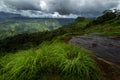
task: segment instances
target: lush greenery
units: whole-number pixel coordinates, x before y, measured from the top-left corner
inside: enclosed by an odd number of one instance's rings
[[[98,34],[96,35],[107,36],[111,36],[109,35],[116,36],[120,36],[120,15],[119,11],[115,10],[114,12],[110,10],[107,11],[106,12],[105,10],[104,15],[101,16],[94,20],[88,24],[86,26],[86,31],[85,29],[86,33],[91,33],[95,32]]]
[[[90,52],[82,48],[78,47],[76,47],[73,45],[61,42],[55,42],[51,44],[46,42],[44,42],[44,43],[37,47],[37,49],[32,49],[24,51],[20,51],[14,54],[11,53],[1,58],[0,59],[0,80],[39,80],[37,79],[44,80],[53,80],[53,78],[56,78],[56,80],[103,80],[101,76],[101,74],[95,63],[91,57],[91,56]]]
[[[114,11],[105,11],[103,15],[95,19],[86,18],[82,17],[78,17],[75,21],[58,29],[51,31],[47,30],[47,31],[33,33],[29,34],[30,33],[25,33],[6,38],[7,39],[0,40],[0,54],[4,54],[4,56],[1,56],[0,61],[0,80],[38,80],[36,79],[49,80],[47,79],[53,80],[53,78],[59,80],[103,80],[101,76],[101,72],[100,72],[99,68],[97,68],[96,64],[92,58],[90,52],[80,47],[76,47],[73,45],[66,43],[61,42],[62,39],[62,41],[70,38],[71,36],[76,35],[84,34],[93,33],[96,35],[105,36],[113,35],[114,36],[120,36],[120,16],[117,11],[113,12]],[[23,21],[21,21],[26,23],[24,24],[33,25],[34,24],[39,26],[41,25],[38,25],[39,19],[36,18],[34,23],[29,22],[30,18],[27,23],[23,18]],[[17,22],[12,22],[12,25],[18,25]],[[11,27],[10,29],[11,29],[15,30],[16,29]],[[51,30],[54,28],[49,26]],[[6,31],[0,30],[4,32],[2,32],[3,34]],[[2,24],[4,25],[5,23],[9,24],[6,22]],[[8,29],[9,31],[8,27],[3,29]],[[50,41],[48,42],[43,42],[45,41]],[[32,27],[31,30],[33,29],[34,32],[34,30]],[[37,24],[36,22],[38,20]],[[49,23],[50,22],[46,23],[49,24]],[[22,24],[21,22],[19,23]],[[19,51],[22,50],[24,51]]]
[[[25,33],[32,33],[45,31],[49,31],[57,29],[62,26],[73,21],[75,19],[56,19],[48,18],[44,18],[38,19],[40,18],[36,19],[38,18],[6,18],[4,19],[0,19],[0,39],[4,39],[4,38],[20,34]]]
[[[16,35],[17,36],[10,37],[3,40],[0,40],[0,52],[2,53],[7,52],[11,52],[11,51],[13,52],[19,50],[28,49],[32,47],[35,47],[40,44],[44,41],[51,41],[57,39],[62,40],[60,39],[65,40],[63,39],[68,38],[74,35],[83,34],[94,33],[95,35],[106,36],[112,35],[113,36],[119,36],[120,34],[120,24],[119,26],[120,20],[120,16],[117,14],[110,11],[108,12],[107,12],[103,15],[95,19],[94,19],[79,17],[73,22],[58,29],[52,31],[48,31],[40,32],[29,34],[28,33]],[[111,16],[112,14],[112,18]]]
[[[83,33],[79,31],[82,30],[82,27],[78,26],[77,27],[73,24],[77,23],[75,22],[73,23],[72,23],[68,25],[66,25],[56,30],[52,31],[48,31],[40,32],[29,34],[28,33],[16,35],[17,36],[10,37],[3,40],[0,40],[0,45],[1,43],[0,47],[0,51],[1,53],[4,52],[8,52],[24,49],[28,49],[28,48],[36,46],[40,44],[44,41],[50,41],[54,39],[57,39],[55,38],[66,34],[75,35],[73,34],[77,34],[80,33],[78,32]],[[89,19],[84,19],[86,20],[82,21],[80,25],[86,23],[84,22],[89,21]]]

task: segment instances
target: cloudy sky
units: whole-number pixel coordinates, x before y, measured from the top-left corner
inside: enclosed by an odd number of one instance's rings
[[[104,10],[111,9],[115,8],[120,9],[120,0],[0,0],[0,12],[4,12],[20,14],[24,16],[33,17],[48,17],[61,18],[59,17],[66,18],[73,18],[78,16],[91,17],[97,17],[95,16],[101,15]]]

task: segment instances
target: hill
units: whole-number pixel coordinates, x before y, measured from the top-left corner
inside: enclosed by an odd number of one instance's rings
[[[15,17],[13,18],[1,18],[0,21],[0,39],[4,39],[4,38],[20,34],[25,33],[29,33],[27,34],[32,33],[45,31],[49,31],[57,29],[60,27],[62,27],[62,26],[67,24],[73,21],[74,21],[74,19],[70,19],[62,18],[64,19],[60,18],[62,19],[48,18],[33,18],[17,17],[17,18]]]
[[[0,53],[4,55],[0,57],[0,80],[7,80],[9,79],[14,80],[18,79],[19,80],[36,80],[40,79],[45,80],[54,80],[52,79],[61,80],[80,80],[78,79],[85,80],[118,80],[119,78],[119,71],[120,70],[115,67],[116,64],[114,64],[102,58],[98,55],[103,55],[102,57],[109,59],[108,56],[113,57],[112,51],[117,56],[119,56],[115,53],[119,50],[119,46],[117,49],[115,44],[113,46],[113,42],[118,45],[116,41],[111,38],[114,36],[118,38],[114,38],[119,40],[120,32],[120,17],[116,12],[110,11],[105,13],[101,16],[95,19],[80,17],[79,17],[73,22],[57,29],[50,31],[49,30],[41,32],[31,33],[24,33],[12,36],[13,37],[8,37],[2,40],[0,40]],[[75,42],[78,46],[79,43],[83,44],[87,47],[93,49],[97,52],[97,54],[99,57],[95,57],[94,52],[91,52],[83,48],[84,46],[79,45],[80,47],[67,43],[71,40],[74,42],[73,38],[74,35],[74,39],[79,39]],[[105,78],[107,79],[103,79],[103,75]],[[120,59],[115,59],[114,61]],[[106,37],[101,37],[101,36],[105,36]],[[114,58],[118,58],[120,57],[116,57]],[[103,43],[105,42],[106,44]],[[111,54],[108,53],[110,52]]]
[[[109,10],[103,13],[105,14],[97,18],[90,23],[86,25],[86,29],[87,27],[86,32],[91,33],[95,32],[99,34],[97,35],[106,36],[118,36],[116,35],[120,36],[120,14],[119,10],[111,11],[113,10]]]
[[[78,25],[82,24],[84,26],[86,24],[88,24],[86,23],[92,20],[90,19],[86,19],[82,21],[81,20],[80,24],[76,25],[78,26],[73,25],[77,22],[76,21],[72,23],[59,28],[60,29],[58,29],[51,31],[47,31],[32,33],[31,34],[27,33],[16,35],[15,36],[6,38],[7,39],[0,40],[0,45],[1,43],[0,48],[0,53],[1,51],[4,52],[8,52],[24,49],[29,49],[29,48],[34,46],[34,47],[39,45],[40,44],[44,41],[50,41],[60,36],[67,34],[72,34],[72,35],[77,33],[78,34],[80,30],[82,30],[81,26]]]
[[[107,35],[119,36],[120,34],[120,26],[119,24],[120,20],[120,16],[119,16],[115,13],[111,11],[112,12],[107,12],[105,13],[101,16],[95,19],[79,17],[73,22],[58,29],[51,31],[46,31],[40,32],[29,34],[28,33],[16,35],[17,36],[10,37],[3,40],[0,40],[0,52],[8,52],[15,51],[23,49],[28,49],[32,47],[34,47],[40,44],[44,41],[48,41],[57,40],[55,39],[62,40],[60,39],[65,40],[63,39],[68,38],[74,35],[86,34],[93,33],[94,35],[109,36]]]

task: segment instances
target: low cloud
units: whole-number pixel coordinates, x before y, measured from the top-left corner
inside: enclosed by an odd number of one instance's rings
[[[61,18],[59,17],[66,18],[71,18],[79,16],[91,17],[95,17],[102,14],[103,11],[109,9],[116,8],[120,9],[120,0],[1,0],[0,3],[0,11],[4,12],[13,13],[22,14],[20,15],[31,17],[44,17]]]

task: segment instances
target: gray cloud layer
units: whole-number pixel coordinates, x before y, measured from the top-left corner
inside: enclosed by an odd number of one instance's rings
[[[0,0],[0,11],[12,13],[15,13],[20,14],[24,16],[33,17],[62,17],[66,18],[67,17],[85,16],[88,17],[94,17],[99,15],[105,10],[113,8],[116,8],[120,9],[120,0]]]

